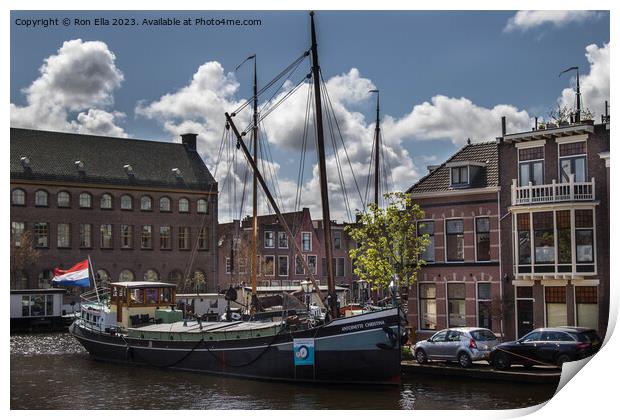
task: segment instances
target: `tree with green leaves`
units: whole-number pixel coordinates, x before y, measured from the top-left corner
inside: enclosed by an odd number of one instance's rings
[[[413,203],[410,195],[405,193],[390,193],[385,195],[386,201],[390,204],[384,209],[372,204],[368,208],[367,212],[358,212],[358,218],[355,224],[347,226],[347,232],[352,239],[356,241],[357,247],[349,251],[351,259],[355,262],[354,272],[359,278],[371,284],[374,290],[383,287],[388,287],[393,279],[398,287],[411,286],[417,279],[417,273],[425,263],[421,256],[430,242],[428,234],[417,234],[418,222],[425,216],[419,205]]]

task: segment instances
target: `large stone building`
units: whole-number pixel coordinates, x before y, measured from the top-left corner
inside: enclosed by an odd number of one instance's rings
[[[295,253],[294,248],[289,242],[284,230],[274,214],[258,216],[258,259],[259,263],[258,286],[295,286],[308,277],[303,264],[294,257]],[[250,268],[248,262],[251,249],[252,219],[248,217],[242,221],[236,221],[220,224],[219,251],[219,269],[220,287],[226,287],[230,284],[250,283]],[[283,214],[308,265],[321,285],[327,285],[327,280],[323,235],[322,221],[312,221],[308,207],[299,211]],[[350,285],[353,280],[351,261],[348,251],[354,244],[344,230],[345,225],[332,222],[332,230],[334,269],[334,277],[336,285]]]
[[[499,141],[499,152],[501,193],[500,197],[502,241],[502,271],[508,287],[507,292],[514,303],[513,315],[509,325],[513,336],[521,336],[534,328],[567,325],[594,327],[602,334],[606,333],[609,310],[609,151],[610,143],[609,116],[606,123],[596,124],[592,121],[562,124],[520,133],[503,134]]]
[[[418,231],[429,235],[430,243],[422,257],[427,263],[418,273],[418,282],[410,288],[408,300],[408,316],[409,324],[417,339],[428,338],[437,331],[448,327],[475,326],[489,328],[499,334],[505,329],[500,315],[503,291],[500,273],[500,244],[498,202],[499,185],[498,170],[498,147],[496,142],[469,143],[441,165],[429,168],[430,172],[407,191],[425,213],[424,220],[419,222]]]
[[[12,288],[48,287],[54,267],[67,268],[79,261],[90,257],[100,281],[162,280],[176,282],[183,288],[198,288],[211,291],[216,289],[218,209],[217,184],[197,152],[195,134],[183,135],[181,144],[11,128],[10,134],[10,161],[12,253],[19,247],[26,231],[30,233],[33,246],[39,255],[35,263],[24,267],[12,266]]]

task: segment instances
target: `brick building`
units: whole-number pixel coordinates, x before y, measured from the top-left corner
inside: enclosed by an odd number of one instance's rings
[[[488,328],[499,334],[505,329],[500,316],[495,316],[503,294],[500,265],[501,254],[498,209],[499,180],[498,175],[498,147],[496,142],[469,143],[441,165],[430,167],[430,172],[407,191],[425,213],[424,220],[419,222],[418,232],[430,234],[430,244],[422,256],[428,264],[419,271],[417,283],[410,288],[408,300],[408,320],[416,339],[425,339],[443,328],[463,326],[478,326]]]
[[[215,289],[217,269],[217,237],[218,221],[217,184],[197,152],[195,134],[182,135],[182,144],[10,128],[10,163],[12,247],[19,246],[24,232],[31,232],[34,248],[40,253],[36,263],[17,271],[12,282],[11,288],[27,288],[48,287],[54,267],[67,268],[90,255],[94,267],[101,281],[161,280],[211,291]]]
[[[276,216],[275,214],[258,216],[258,243],[259,265],[258,286],[295,286],[308,277],[301,262],[294,257],[295,252]],[[219,231],[219,269],[220,287],[226,287],[230,284],[250,283],[250,268],[248,263],[251,250],[252,219],[249,217],[240,222],[236,221],[220,224]],[[304,257],[321,285],[327,285],[327,280],[323,241],[322,221],[313,221],[308,208],[304,208],[300,211],[283,214]],[[352,269],[348,251],[354,242],[344,232],[344,225],[332,222],[332,232],[335,279],[336,285],[349,285],[352,281]]]
[[[595,124],[586,121],[520,133],[503,134],[499,141],[500,182],[501,186],[500,203],[502,218],[502,270],[508,286],[506,292],[515,304],[508,326],[511,337],[520,336],[537,327],[568,325],[594,327],[602,334],[606,332],[609,309],[609,148],[610,144],[609,124]]]

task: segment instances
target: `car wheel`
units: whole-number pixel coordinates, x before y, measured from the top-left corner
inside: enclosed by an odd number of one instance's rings
[[[571,361],[571,359],[568,355],[564,354],[562,354],[558,356],[556,360],[556,363],[558,367],[562,367],[563,364]]]
[[[464,368],[470,367],[472,363],[471,358],[467,353],[463,352],[460,352],[458,356],[458,362],[461,367]]]
[[[501,352],[500,352],[495,355],[493,362],[493,366],[497,369],[501,370],[506,369],[510,367],[510,362],[508,357],[505,353]]]
[[[427,363],[427,356],[424,350],[420,349],[416,351],[415,356],[416,360],[419,364],[423,364]]]

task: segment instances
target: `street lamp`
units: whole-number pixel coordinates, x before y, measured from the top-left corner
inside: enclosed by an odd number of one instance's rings
[[[309,303],[310,305],[309,299],[309,295],[311,291],[312,283],[307,279],[303,281],[302,280],[301,284],[303,291],[304,291],[307,305],[307,309],[309,313]]]

